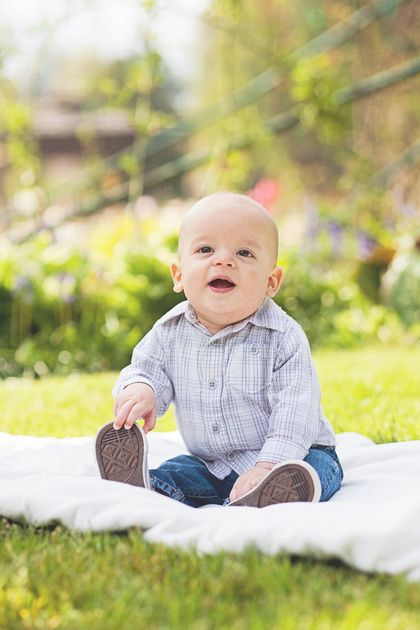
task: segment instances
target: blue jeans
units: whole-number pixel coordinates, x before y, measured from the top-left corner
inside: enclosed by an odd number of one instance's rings
[[[213,475],[199,458],[189,455],[181,455],[166,461],[156,469],[150,470],[151,484],[155,490],[172,498],[193,507],[198,507],[208,504],[214,504],[221,505],[225,504],[239,475],[232,471],[228,476],[221,480]],[[343,473],[335,448],[327,446],[313,445],[310,449],[305,459],[317,472],[321,482],[321,496],[320,501],[327,501],[340,489]]]

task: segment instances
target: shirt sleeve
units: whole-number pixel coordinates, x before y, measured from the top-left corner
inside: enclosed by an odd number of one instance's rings
[[[278,463],[293,459],[303,459],[319,433],[321,408],[321,394],[318,378],[313,363],[307,338],[300,326],[294,321],[284,335],[282,342],[279,347],[269,397],[272,410],[269,422],[269,429],[263,446],[257,460]]]
[[[155,393],[157,404],[157,416],[160,417],[166,412],[174,397],[173,384],[165,366],[164,355],[164,349],[160,339],[159,329],[155,326],[137,345],[134,349],[131,364],[124,368],[121,372],[116,382],[112,391],[114,398],[127,386],[134,383],[145,383],[152,387]]]

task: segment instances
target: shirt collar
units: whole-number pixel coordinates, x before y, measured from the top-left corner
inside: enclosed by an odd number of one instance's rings
[[[280,332],[284,332],[286,328],[286,315],[278,305],[270,298],[267,295],[258,310],[243,320],[227,326],[217,333],[213,338],[220,338],[230,334],[238,332],[250,323],[258,327],[269,328]],[[200,323],[193,307],[188,301],[184,301],[171,311],[173,317],[183,314],[188,321],[208,335],[212,336],[205,326]]]
[[[255,326],[267,328],[279,331],[280,332],[285,332],[287,315],[272,299],[266,296],[263,302],[257,311],[244,321],[249,321]]]

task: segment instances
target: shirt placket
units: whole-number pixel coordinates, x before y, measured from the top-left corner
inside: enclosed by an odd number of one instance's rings
[[[223,445],[225,441],[226,429],[223,418],[220,414],[220,409],[223,386],[223,361],[224,351],[223,342],[219,337],[209,342],[207,347],[208,363],[208,369],[206,372],[206,381],[203,388],[205,397],[205,419],[206,441],[212,451],[219,453],[223,450]]]

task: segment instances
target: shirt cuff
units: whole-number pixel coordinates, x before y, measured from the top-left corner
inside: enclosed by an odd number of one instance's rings
[[[152,382],[146,378],[142,377],[136,377],[132,376],[134,377],[124,379],[123,381],[117,381],[112,391],[112,394],[115,399],[119,393],[128,386],[132,384],[145,384],[150,386],[154,392],[156,396],[155,388]]]

